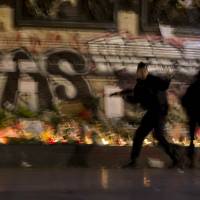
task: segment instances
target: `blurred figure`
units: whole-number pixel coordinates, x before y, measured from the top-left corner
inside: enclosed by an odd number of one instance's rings
[[[153,129],[154,131],[153,136],[157,139],[164,150],[169,156],[172,160],[172,166],[176,166],[178,162],[177,161],[174,150],[171,149],[167,141],[164,136],[165,130],[164,132],[164,127],[166,119],[166,116],[168,112],[168,104],[167,100],[166,91],[168,88],[170,83],[170,79],[166,79],[153,75],[149,74],[147,64],[140,62],[137,68],[137,82],[134,89],[128,89],[117,92],[110,95],[111,96],[120,95],[127,101],[133,104],[138,103],[147,111],[143,117],[141,123],[136,132],[133,138],[133,146],[131,152],[131,161],[123,167],[136,167],[138,158],[141,151],[142,145],[145,138]]]
[[[190,160],[190,167],[194,167],[194,152],[195,154],[194,147],[195,131],[198,125],[199,127],[200,123],[200,95],[199,97],[200,89],[200,71],[199,71],[195,78],[195,79],[192,83],[187,89],[181,100],[183,106],[186,112],[188,118],[189,134],[190,140],[190,144],[188,150],[188,156]]]

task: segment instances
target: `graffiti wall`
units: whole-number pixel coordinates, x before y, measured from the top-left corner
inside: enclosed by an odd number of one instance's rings
[[[173,77],[168,94],[171,109],[167,126],[174,131],[180,127],[184,126],[186,120],[184,113],[179,103],[179,99],[199,69],[200,59],[200,41],[197,39],[192,39],[182,38],[177,41],[166,41],[159,37],[142,37],[132,38],[125,35],[118,35],[114,34],[100,37],[101,38],[90,38],[84,41],[50,41],[48,44],[37,36],[31,39],[22,38],[14,44],[8,40],[1,45],[0,54],[0,98],[1,108],[13,113],[20,108],[25,107],[34,112],[40,113],[57,110],[62,115],[71,115],[75,110],[77,115],[84,111],[89,111],[95,119],[106,121],[106,108],[104,104],[105,92],[108,87],[112,86],[120,88],[126,88],[134,86],[137,64],[142,61],[149,64],[149,71],[163,76],[171,74]],[[141,118],[143,112],[140,108],[131,106],[126,103],[119,105],[124,107],[124,114],[120,116],[135,127],[137,126]],[[180,130],[178,134],[180,137]]]

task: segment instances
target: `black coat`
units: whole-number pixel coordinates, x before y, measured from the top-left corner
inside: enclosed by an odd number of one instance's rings
[[[189,118],[194,119],[200,124],[200,71],[199,73],[194,81],[187,89],[181,100],[182,104],[182,105],[185,109]]]
[[[168,110],[168,103],[167,99],[166,90],[169,88],[170,80],[168,79],[161,78],[157,76],[149,74],[145,80],[142,80],[138,79],[136,84],[133,90],[125,90],[122,92],[125,100],[129,101],[129,103],[138,103],[146,110],[150,110],[154,112],[158,112],[162,114],[166,114]]]

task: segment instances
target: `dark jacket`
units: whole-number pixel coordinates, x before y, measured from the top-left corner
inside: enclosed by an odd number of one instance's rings
[[[125,100],[129,99],[128,101],[132,103],[138,103],[146,110],[152,110],[152,111],[161,113],[166,114],[168,110],[168,104],[167,100],[166,91],[169,87],[170,81],[171,80],[162,78],[149,74],[145,80],[142,80],[138,79],[136,84],[133,90],[125,90],[123,94],[124,94],[124,98]]]
[[[194,118],[198,120],[200,124],[200,121],[200,88],[200,71],[199,73],[192,84],[188,87],[186,91],[181,100],[182,105],[185,109],[187,113],[190,118]]]

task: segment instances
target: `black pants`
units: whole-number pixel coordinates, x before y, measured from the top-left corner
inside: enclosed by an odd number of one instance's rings
[[[190,144],[188,148],[188,156],[191,160],[193,162],[195,150],[194,146],[195,132],[196,129],[199,125],[200,127],[200,123],[199,114],[200,112],[196,113],[190,112],[192,113],[188,113],[188,117],[189,121],[188,119],[189,130]]]
[[[166,119],[166,114],[159,113],[156,111],[147,111],[147,112],[144,116],[138,129],[137,129],[135,134],[133,138],[133,145],[131,153],[131,160],[134,161],[138,158],[141,151],[142,145],[145,138],[152,130],[154,130],[154,134],[153,135],[158,141],[166,153],[169,155],[173,162],[177,161],[176,160],[174,153],[170,147],[168,142],[167,141],[164,136],[165,131],[164,130],[164,126]]]

